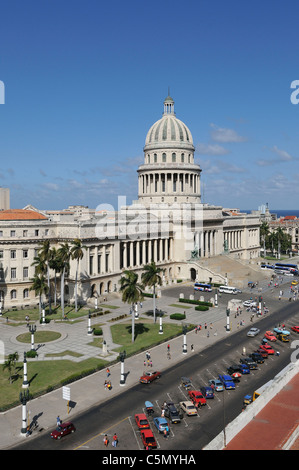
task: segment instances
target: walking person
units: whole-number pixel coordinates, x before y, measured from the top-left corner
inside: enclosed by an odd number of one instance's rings
[[[118,438],[116,434],[117,433],[114,433],[113,438],[112,445],[113,447],[117,447],[118,443]]]
[[[107,379],[110,375],[110,370],[108,367],[106,370],[107,375]]]
[[[105,447],[108,447],[109,441],[106,433],[103,440]]]

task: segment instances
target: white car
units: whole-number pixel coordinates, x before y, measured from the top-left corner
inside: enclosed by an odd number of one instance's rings
[[[257,306],[257,303],[254,301],[251,300],[247,300],[243,302],[243,306],[248,307],[254,306],[253,307]]]
[[[189,416],[193,415],[197,415],[197,410],[194,405],[191,401],[187,401],[183,402],[180,402],[180,406],[183,411]]]
[[[247,336],[252,337],[256,336],[256,334],[257,336],[259,332],[260,334],[260,329],[256,328],[252,328],[248,331]]]

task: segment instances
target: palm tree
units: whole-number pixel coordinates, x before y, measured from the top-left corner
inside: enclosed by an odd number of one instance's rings
[[[40,296],[39,297],[39,313],[41,317],[41,315],[42,295],[45,294],[46,295],[48,291],[48,287],[46,279],[44,275],[42,274],[37,274],[36,272],[35,277],[31,279],[32,284],[30,288],[30,290],[34,290],[36,295]]]
[[[57,302],[57,272],[62,272],[62,264],[59,258],[58,253],[58,251],[54,246],[51,250],[51,256],[49,262],[49,266],[53,271],[54,269],[54,304],[56,308]]]
[[[9,355],[7,360],[3,363],[3,370],[8,369],[9,373],[9,382],[11,385],[12,381],[12,374],[13,360],[11,356],[12,355]]]
[[[57,252],[59,260],[60,260],[62,268],[61,285],[61,302],[62,314],[62,318],[64,318],[64,293],[65,285],[64,287],[65,279],[65,274],[67,270],[69,267],[69,262],[71,255],[70,251],[70,247],[68,243],[63,243],[60,247]]]
[[[136,302],[143,300],[142,290],[142,286],[138,282],[138,275],[134,271],[126,270],[124,272],[125,276],[120,278],[120,286],[121,284],[120,290],[122,293],[122,302],[128,303],[132,305],[132,343],[134,343],[135,335],[135,311],[134,307]]]
[[[141,278],[142,278],[142,283],[145,288],[145,286],[152,287],[153,289],[153,308],[154,322],[156,322],[156,303],[155,299],[156,295],[155,288],[156,290],[156,285],[162,285],[162,278],[160,274],[164,271],[162,268],[157,267],[154,261],[152,261],[152,262],[144,266],[144,271]]]
[[[50,268],[49,264],[51,259],[51,251],[50,240],[44,240],[38,252],[40,259],[45,262],[47,275],[48,293],[49,309],[49,313],[51,313],[51,299],[50,278]]]
[[[86,248],[85,246],[84,248],[80,239],[76,238],[72,243],[71,251],[70,249],[72,259],[78,260],[77,261],[76,273],[75,280],[75,310],[77,313],[77,282],[79,265],[79,261],[83,258],[84,255],[83,248],[87,249]]]

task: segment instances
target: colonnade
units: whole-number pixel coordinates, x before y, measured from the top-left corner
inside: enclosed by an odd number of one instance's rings
[[[196,173],[184,172],[164,172],[158,173],[156,172],[150,173],[140,174],[138,181],[138,196],[156,194],[164,194],[162,193],[170,194],[177,193],[186,195],[187,194],[195,194],[200,193],[200,175]]]
[[[224,232],[224,243],[225,241],[227,242],[227,246],[229,250],[241,249],[243,244],[243,237],[244,231],[242,230],[231,230],[233,231],[228,231]]]
[[[102,244],[102,245],[90,247],[87,248],[88,265],[88,269],[89,275],[103,274],[110,273],[114,272],[115,268],[114,263],[115,255],[114,257],[115,249],[114,244]]]
[[[195,234],[195,245],[197,248],[199,257],[204,257],[215,256],[218,254],[217,251],[217,231],[216,229],[213,229],[209,230],[204,230]]]
[[[152,262],[150,261],[159,262],[173,260],[173,239],[169,238],[158,238],[160,239],[137,240],[125,241],[120,243],[120,268],[136,267]]]

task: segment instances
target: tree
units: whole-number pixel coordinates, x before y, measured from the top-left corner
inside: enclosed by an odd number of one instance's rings
[[[60,247],[57,252],[59,260],[61,264],[62,269],[61,284],[61,302],[62,314],[62,318],[64,318],[64,305],[65,275],[66,273],[69,268],[69,261],[71,256],[70,247],[68,243],[63,243]]]
[[[49,311],[50,314],[51,312],[51,298],[50,277],[50,265],[49,265],[51,258],[51,251],[50,240],[44,240],[41,245],[40,249],[38,251],[40,259],[45,262],[46,268],[47,277],[48,291]]]
[[[152,261],[152,262],[144,266],[144,271],[141,277],[142,279],[142,283],[145,288],[145,286],[152,287],[153,289],[153,308],[154,322],[156,322],[156,299],[155,301],[156,294],[155,289],[156,291],[156,285],[162,285],[162,279],[161,274],[165,271],[161,268],[157,267],[154,261]]]
[[[70,249],[72,259],[76,260],[77,262],[76,272],[75,279],[75,310],[77,313],[77,282],[79,265],[79,261],[83,258],[84,254],[83,248],[87,249],[85,248],[87,247],[83,247],[81,240],[76,238],[72,243],[71,251]]]
[[[57,274],[58,272],[62,272],[62,263],[58,255],[58,251],[54,246],[51,250],[51,256],[49,261],[49,265],[52,270],[54,270],[54,304],[56,308],[57,302]]]
[[[41,315],[42,295],[45,294],[45,296],[48,292],[48,287],[46,279],[44,275],[42,274],[35,274],[34,278],[31,279],[32,284],[30,288],[30,290],[34,290],[36,295],[40,296],[39,297],[39,309],[40,317]]]
[[[122,293],[122,300],[123,302],[131,304],[132,308],[132,343],[134,343],[135,337],[135,309],[134,307],[136,302],[143,300],[142,287],[138,282],[138,275],[134,271],[126,270],[120,280],[120,286],[121,284],[120,290]]]

